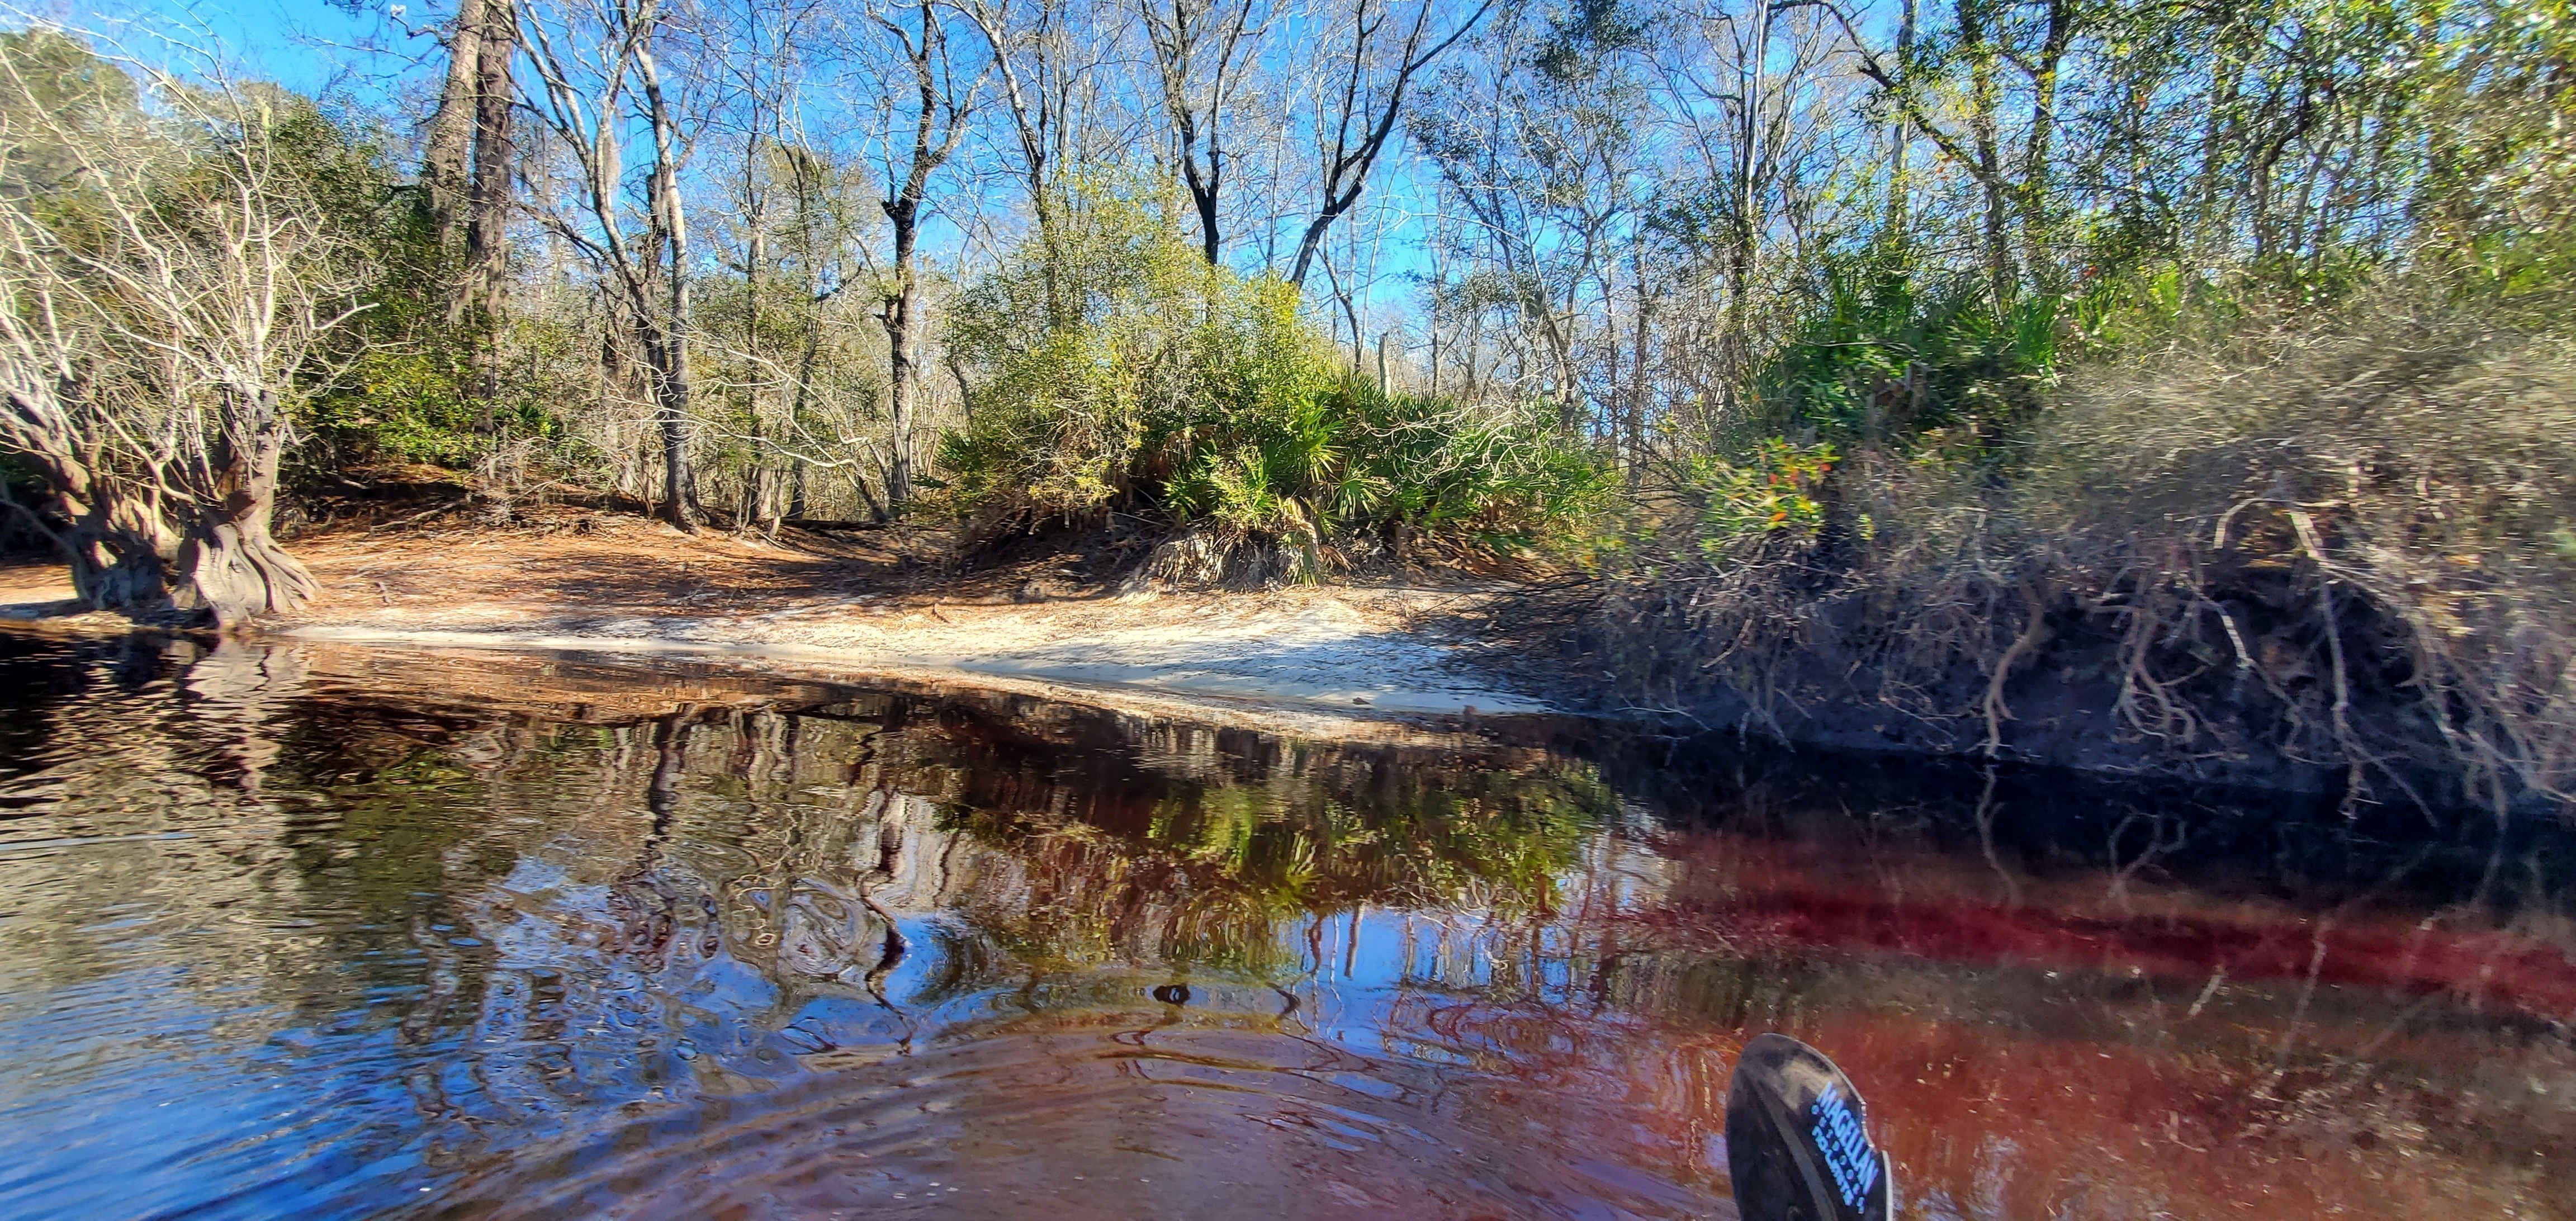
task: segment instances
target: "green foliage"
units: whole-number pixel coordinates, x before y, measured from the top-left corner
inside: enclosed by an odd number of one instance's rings
[[[1990,445],[2036,410],[2060,363],[2062,298],[2026,297],[1999,316],[1975,285],[1964,282],[1928,292],[1907,272],[1857,262],[1832,268],[1824,295],[1803,325],[1756,376],[1760,413],[1748,422],[1756,434],[1791,433],[1846,439],[1899,437],[1939,430],[1958,430]]]
[[[558,446],[566,429],[555,407],[576,391],[539,372],[563,362],[530,359],[518,373],[481,387],[473,358],[477,343],[492,342],[529,354],[551,349],[561,357],[572,340],[540,318],[483,319],[457,307],[463,252],[441,247],[427,194],[396,161],[397,138],[362,115],[330,111],[313,101],[280,92],[268,97],[270,146],[368,276],[352,306],[361,310],[337,340],[334,379],[310,387],[304,424],[309,441],[295,454],[297,476],[305,481],[358,469],[419,462],[462,472],[502,447],[524,440]],[[505,334],[488,335],[483,327],[507,327]]]
[[[375,273],[363,291],[364,312],[345,341],[353,350],[344,376],[315,395],[307,424],[316,444],[303,457],[307,471],[395,463],[427,463],[461,470],[489,446],[494,430],[472,391],[469,329],[449,316],[457,268],[454,253],[440,249],[425,193],[403,181],[377,132],[312,111],[296,124],[297,139],[284,144],[303,164],[305,175],[317,182],[330,219],[364,246]]]
[[[1094,191],[1068,230],[1033,238],[1012,264],[970,293],[950,338],[986,374],[974,392],[971,425],[943,437],[939,457],[957,507],[991,527],[1026,528],[1049,519],[1082,520],[1112,509],[1211,525],[1232,538],[1282,539],[1312,551],[1336,535],[1372,527],[1523,540],[1606,507],[1606,472],[1593,456],[1562,444],[1545,414],[1529,409],[1482,409],[1424,396],[1388,393],[1337,372],[1334,350],[1297,319],[1295,289],[1273,278],[1247,279],[1205,263],[1158,200]]]
[[[1026,520],[1080,516],[1154,492],[1200,449],[1236,450],[1245,441],[1240,422],[1282,417],[1327,376],[1329,354],[1296,322],[1294,294],[1276,281],[1247,281],[1205,264],[1174,228],[1159,202],[1094,191],[1077,224],[1030,241],[1015,261],[970,292],[951,331],[951,343],[987,374],[974,395],[974,418],[967,429],[942,439],[942,460],[968,510]]]
[[[1286,922],[1365,904],[1401,906],[1471,903],[1510,915],[1542,910],[1556,900],[1555,880],[1573,859],[1584,837],[1617,814],[1617,798],[1589,765],[1493,770],[1408,759],[1396,762],[1292,746],[1289,761],[1271,776],[1170,784],[1153,795],[1140,825],[1104,820],[1086,804],[1013,808],[958,802],[942,806],[940,827],[1014,852],[1038,889],[1060,901],[986,928],[1022,952],[1066,960],[1093,960],[1143,948],[1169,959],[1257,969],[1270,963]],[[1133,908],[1147,894],[1170,916],[1151,923],[1152,946],[1113,945],[1102,933],[1123,923],[1104,916]]]
[[[128,74],[94,54],[86,45],[58,31],[38,27],[0,33],[0,70],[4,70],[9,87],[0,91],[0,122],[5,120],[14,146],[4,189],[42,194],[60,190],[77,177],[82,162],[78,152],[55,137],[57,129],[77,135],[94,133],[138,116],[141,91]]]
[[[469,374],[456,351],[427,345],[421,348],[377,350],[362,354],[331,391],[315,399],[309,425],[320,444],[308,458],[332,458],[344,464],[423,463],[462,471],[506,437],[550,438],[561,430],[560,423],[520,386],[505,387],[503,400],[489,405],[468,396]]]
[[[1749,460],[1735,463],[1715,456],[1693,456],[1687,470],[1688,485],[1705,500],[1700,516],[1704,549],[1716,557],[1730,540],[1746,535],[1780,531],[1813,532],[1825,519],[1825,505],[1817,498],[1840,457],[1829,443],[1802,446],[1776,437],[1759,442]]]

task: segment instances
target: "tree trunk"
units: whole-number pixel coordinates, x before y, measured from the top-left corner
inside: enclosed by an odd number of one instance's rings
[[[2015,277],[2010,246],[2010,196],[2002,175],[1998,137],[1998,84],[1995,77],[1998,53],[1985,22],[1987,0],[1960,0],[1957,10],[1962,49],[1970,56],[1972,121],[1976,172],[1984,199],[1984,233],[1988,279],[1993,308],[1999,316],[2011,306]]]
[[[700,503],[689,454],[691,423],[689,411],[690,385],[685,363],[685,340],[654,323],[639,320],[651,373],[656,419],[664,449],[664,515],[676,528],[693,533],[699,526]]]
[[[56,543],[67,563],[77,599],[95,610],[148,611],[169,607],[169,569],[177,554],[177,542],[150,484],[134,487],[96,477],[68,436],[39,434],[25,439],[15,452],[44,480],[63,528],[59,530],[13,499],[7,502]]]
[[[2074,12],[2071,0],[2049,0],[2045,33],[2039,59],[2033,67],[2033,99],[2020,190],[2024,253],[2023,264],[2039,292],[2053,291],[2057,286],[2048,212],[2059,71],[2074,32]]]
[[[689,453],[691,390],[688,356],[691,304],[689,252],[685,213],[677,182],[676,120],[665,101],[651,56],[640,56],[656,151],[648,202],[655,215],[658,241],[649,244],[667,253],[667,266],[657,269],[668,276],[664,317],[648,323],[651,333],[645,342],[654,364],[656,406],[664,445],[666,510],[670,523],[686,532],[697,530],[702,510]],[[638,312],[639,321],[649,318],[653,306],[648,300]]]
[[[921,352],[924,328],[916,250],[919,214],[933,173],[953,154],[963,136],[964,113],[952,74],[943,80],[935,65],[947,62],[942,27],[927,0],[918,8],[919,41],[907,41],[917,97],[911,154],[904,178],[891,182],[880,206],[891,225],[895,284],[882,298],[881,322],[889,339],[890,450],[884,473],[887,512],[901,514],[912,493],[913,441],[921,381]],[[997,42],[996,53],[1022,126],[1023,146],[1029,151],[1028,172],[1040,241],[1045,244],[1049,321],[1059,321],[1052,225],[1042,172],[1046,159],[1032,137],[1007,60]],[[946,111],[945,133],[938,133],[941,110]]]
[[[458,0],[456,17],[449,35],[450,57],[438,107],[432,118],[424,152],[421,177],[429,192],[433,219],[442,251],[454,252],[467,217],[468,158],[478,120],[478,87],[481,71],[481,43],[489,26],[485,0]]]
[[[516,24],[510,0],[464,0],[465,4],[485,11],[485,28],[478,42],[480,58],[474,91],[473,170],[467,201],[470,222],[465,233],[467,288],[472,305],[480,309],[486,327],[500,311],[505,280],[508,208],[511,197],[513,148],[512,115],[516,99],[512,62],[516,52]]]
[[[476,428],[487,435],[497,430],[495,412],[503,383],[498,332],[507,281],[507,214],[512,195],[512,116],[516,93],[511,63],[516,52],[517,26],[511,0],[465,0],[484,10],[484,29],[479,42],[480,61],[475,89],[472,180],[468,197],[469,221],[465,235],[465,274],[459,303],[468,319],[474,374],[471,395],[480,403]]]
[[[1767,84],[1766,65],[1771,10],[1767,3],[1754,5],[1750,11],[1749,52],[1740,57],[1738,68],[1739,103],[1734,166],[1734,192],[1730,258],[1727,350],[1735,377],[1748,376],[1753,361],[1749,301],[1759,253],[1761,197],[1757,189],[1762,174],[1761,141]]]
[[[1221,235],[1219,213],[1219,192],[1221,184],[1221,170],[1212,169],[1205,175],[1200,174],[1194,165],[1187,165],[1186,186],[1191,194],[1202,232],[1202,253],[1209,266],[1219,266],[1221,253]]]
[[[1900,255],[1905,254],[1907,230],[1909,226],[1908,165],[1910,158],[1909,117],[1903,106],[1893,108],[1890,135],[1891,156],[1888,176],[1884,243],[1885,248]],[[1917,30],[1919,0],[1903,0],[1896,46],[1897,73],[1910,90],[1914,69],[1914,49]]]
[[[45,475],[55,485],[57,508],[69,526],[61,538],[76,596],[91,608],[134,613],[167,609],[171,604],[171,569],[178,556],[178,541],[156,507],[109,488],[93,486],[82,470],[45,470]]]
[[[274,541],[270,531],[285,437],[285,423],[273,390],[259,391],[237,442],[227,438],[217,456],[217,493],[223,498],[205,508],[180,544],[177,567],[182,582],[174,600],[182,608],[207,610],[222,628],[231,629],[258,615],[295,610],[318,593],[318,584],[305,567]]]
[[[1647,277],[1644,243],[1640,240],[1632,249],[1636,296],[1635,333],[1632,354],[1633,371],[1625,420],[1626,446],[1629,461],[1627,483],[1633,491],[1642,479],[1645,450],[1645,420],[1652,406],[1653,390],[1649,365],[1653,300]]]
[[[919,287],[916,267],[917,203],[905,198],[885,208],[893,229],[895,288],[886,298],[882,321],[889,340],[890,455],[885,473],[887,509],[899,514],[910,497],[913,465],[912,439],[920,378],[921,328],[918,321]]]

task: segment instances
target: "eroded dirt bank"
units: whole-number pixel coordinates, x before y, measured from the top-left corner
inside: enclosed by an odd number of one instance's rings
[[[307,609],[261,625],[269,638],[483,648],[570,650],[734,661],[785,677],[874,677],[979,684],[1140,711],[1180,712],[1307,733],[1352,734],[1364,722],[1548,711],[1547,702],[1486,669],[1462,665],[1443,638],[1482,618],[1495,589],[1464,584],[1301,587],[1249,592],[1161,592],[1123,587],[1119,566],[1097,555],[1037,550],[971,568],[944,557],[934,538],[897,531],[791,532],[777,541],[708,531],[693,536],[632,516],[570,512],[516,528],[426,532],[349,530],[306,536],[294,545],[324,591]],[[72,592],[57,566],[0,569],[0,618],[60,617]]]
[[[770,679],[893,683],[946,691],[976,689],[1314,738],[1363,739],[1464,727],[1482,718],[1561,713],[1627,724],[1680,752],[1759,739],[1835,754],[2007,762],[2053,770],[2328,797],[2351,790],[2350,770],[2278,749],[2250,719],[2228,746],[2183,749],[2121,729],[2105,643],[2066,635],[2000,687],[1997,720],[1911,716],[1870,694],[1866,669],[1821,652],[1791,658],[1762,707],[1737,696],[1656,706],[1608,697],[1580,598],[1452,576],[1262,591],[1150,591],[1128,585],[1142,553],[1112,545],[1062,550],[1033,539],[1005,554],[961,559],[938,530],[789,531],[776,540],[709,530],[692,536],[632,515],[559,508],[504,528],[330,530],[294,542],[323,589],[312,606],[259,629],[273,639],[475,650],[552,651],[695,660]],[[0,566],[0,621],[117,632],[132,626],[116,615],[80,615],[59,565]],[[2412,772],[2363,777],[2364,799],[2460,805],[2458,790],[2436,764],[2417,762]],[[1975,684],[1931,695],[1958,707],[1977,707]],[[2356,717],[2398,714],[2356,704]]]

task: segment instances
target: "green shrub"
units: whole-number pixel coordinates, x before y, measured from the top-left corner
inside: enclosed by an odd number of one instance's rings
[[[1327,542],[1359,531],[1523,543],[1606,508],[1611,490],[1600,459],[1561,440],[1548,413],[1528,408],[1477,408],[1430,396],[1391,394],[1339,372],[1336,350],[1297,319],[1295,288],[1274,278],[1248,279],[1205,263],[1160,201],[1093,190],[1066,231],[1035,236],[1011,263],[969,293],[950,340],[978,374],[968,427],[943,436],[938,459],[954,505],[988,535],[1122,512],[1211,528],[1229,541],[1276,540],[1300,551],[1310,576]]]
[[[1933,431],[1963,432],[1991,446],[2036,411],[2059,365],[2065,298],[2027,297],[1999,316],[1981,293],[1967,284],[1929,292],[1906,272],[1856,263],[1829,269],[1825,293],[1803,325],[1756,374],[1755,397],[1760,409],[1743,424],[1755,437],[1786,434],[1829,440],[1900,438]]]
[[[1705,503],[1699,514],[1703,549],[1714,557],[1722,552],[1728,541],[1749,534],[1785,530],[1812,531],[1824,522],[1825,508],[1817,497],[1839,458],[1831,444],[1801,446],[1777,437],[1759,442],[1749,460],[1735,462],[1712,456],[1693,455],[1686,470],[1690,488]]]

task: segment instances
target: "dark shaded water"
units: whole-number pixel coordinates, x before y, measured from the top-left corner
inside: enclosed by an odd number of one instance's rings
[[[1474,738],[1331,747],[984,695],[873,692],[538,657],[0,638],[0,1213],[11,1216],[700,1215],[712,1216],[1726,1216],[1721,1099],[1736,1047],[1774,1028],[1834,1054],[1866,1093],[1909,1217],[2576,1217],[2576,844],[2564,829],[2206,804],[1817,760],[1578,757]]]

